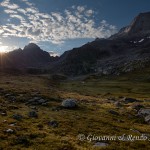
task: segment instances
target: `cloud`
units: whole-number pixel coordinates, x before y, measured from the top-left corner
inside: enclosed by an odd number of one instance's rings
[[[5,8],[12,9],[18,9],[20,7],[16,4],[12,3],[10,3],[10,0],[4,0],[4,1],[0,3],[0,6],[7,7]]]
[[[50,56],[57,57],[55,56],[59,56],[59,54],[53,51],[49,51]]]
[[[8,14],[9,16],[9,21],[7,24],[0,27],[0,33],[2,37],[14,36],[17,37],[25,37],[29,39],[31,41],[40,42],[44,41],[45,42],[50,42],[54,44],[62,44],[67,40],[71,39],[86,38],[94,38],[98,37],[100,38],[104,38],[108,37],[116,32],[116,27],[107,23],[108,22],[104,20],[99,23],[99,25],[96,24],[92,16],[95,14],[94,10],[88,8],[84,6],[73,6],[69,9],[64,10],[64,12],[55,12],[47,13],[39,12],[41,11],[37,8],[36,8],[34,4],[29,2],[28,0],[19,0],[22,1],[25,5],[26,3],[26,7],[24,8],[14,3],[10,3],[10,0],[4,0],[0,5],[4,8],[4,12]],[[20,23],[15,23],[10,20],[13,19],[18,19]]]

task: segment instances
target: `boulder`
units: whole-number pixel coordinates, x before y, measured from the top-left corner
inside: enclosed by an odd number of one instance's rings
[[[113,110],[111,110],[107,111],[111,114],[115,115],[119,115],[119,113]]]
[[[29,112],[28,116],[32,118],[38,118],[38,115],[36,111],[32,111],[30,112]]]
[[[128,103],[139,102],[139,100],[132,98],[125,98],[122,100],[126,103]]]
[[[149,115],[144,118],[146,123],[150,124],[150,115]]]
[[[11,117],[14,119],[19,121],[22,120],[23,116],[19,114],[15,114]]]
[[[150,108],[142,108],[138,111],[138,115],[141,116],[146,116],[150,115]]]
[[[65,99],[67,100],[63,100],[62,105],[64,108],[73,108],[77,107],[77,103],[75,99]]]
[[[53,127],[55,127],[53,128],[58,127],[58,122],[56,121],[51,121],[47,123],[49,124],[48,125]]]
[[[133,109],[137,111],[138,111],[142,108],[144,108],[144,106],[138,103],[134,104],[130,107]]]

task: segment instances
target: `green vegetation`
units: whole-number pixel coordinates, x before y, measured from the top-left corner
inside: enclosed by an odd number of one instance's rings
[[[59,81],[53,80],[47,75],[19,75],[17,76],[0,74],[0,80],[0,107],[0,112],[6,111],[8,115],[0,115],[0,149],[15,150],[19,149],[24,150],[85,150],[103,149],[112,150],[114,149],[119,150],[146,149],[144,150],[150,149],[149,141],[118,141],[120,140],[112,141],[106,141],[109,145],[103,148],[92,146],[98,141],[81,141],[76,137],[80,134],[87,136],[90,134],[98,136],[108,135],[111,136],[115,135],[120,136],[124,134],[140,135],[143,133],[150,134],[150,125],[146,124],[142,119],[136,116],[137,112],[131,108],[132,103],[124,104],[123,107],[118,108],[110,101],[107,99],[115,99],[116,102],[121,96],[130,97],[142,100],[141,104],[148,108],[149,104],[148,98],[150,97],[150,82],[149,71],[144,71],[142,76],[138,71],[117,77],[104,77],[90,76],[83,79],[80,78],[76,79]],[[29,118],[28,113],[33,110],[32,106],[25,104],[28,100],[35,96],[39,96],[48,100],[48,104],[46,106],[38,105],[36,106],[38,115],[38,118]],[[60,107],[62,100],[67,98],[72,98],[77,99],[79,107],[75,109],[65,109]],[[10,93],[15,96],[16,100],[12,103],[5,95]],[[12,118],[13,114],[20,114],[24,117],[19,121]],[[54,120],[58,122],[58,127],[53,127],[48,125],[48,122]],[[111,114],[108,110],[112,110],[118,113],[118,115]],[[14,133],[6,133],[6,129],[12,129]],[[10,125],[15,124],[14,127]]]

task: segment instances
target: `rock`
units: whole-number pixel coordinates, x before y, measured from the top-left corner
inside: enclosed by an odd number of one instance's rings
[[[33,109],[37,110],[36,106],[33,106],[29,108]]]
[[[5,130],[6,133],[14,133],[14,130],[10,129]]]
[[[76,100],[72,99],[67,99],[62,102],[62,106],[65,108],[73,108],[77,107],[77,105]]]
[[[19,121],[22,120],[23,116],[19,114],[15,114],[11,117],[14,119]]]
[[[144,106],[140,104],[136,103],[137,104],[133,104],[131,107],[131,108],[136,110],[137,111],[138,111],[142,108],[144,108]]]
[[[16,124],[17,123],[12,123],[8,125],[12,127],[15,126]]]
[[[51,121],[47,123],[49,124],[48,125],[53,127],[55,127],[53,128],[58,127],[58,122],[56,121]]]
[[[149,115],[144,118],[146,123],[150,124],[150,115]]]
[[[32,118],[38,118],[38,115],[36,111],[32,111],[30,112],[29,112],[28,116]]]
[[[47,106],[49,104],[46,102],[41,104],[43,106]]]
[[[150,115],[150,108],[142,108],[138,111],[138,115],[141,116],[146,116]]]
[[[7,112],[5,110],[1,112],[2,117],[3,116],[7,116]]]
[[[128,103],[139,102],[139,100],[132,98],[125,98],[122,100],[126,103]]]
[[[42,99],[39,99],[38,102],[40,104],[46,103],[46,100]]]
[[[29,139],[25,136],[20,136],[19,138],[18,136],[15,143],[18,144],[22,144],[26,146],[28,146],[30,143]]]
[[[54,111],[60,111],[62,109],[59,107],[52,107],[51,110]]]
[[[7,98],[13,95],[9,93],[7,93],[6,95],[5,93],[5,98]]]
[[[8,109],[12,109],[15,110],[16,109],[20,109],[16,106],[12,105],[13,106],[9,106]]]
[[[123,105],[121,103],[117,101],[116,103],[115,101],[114,105],[117,107],[121,107]]]
[[[132,131],[136,133],[140,133],[141,132],[135,129],[129,129]]]
[[[98,142],[94,144],[94,147],[105,147],[109,145],[108,143],[102,142]]]
[[[115,115],[119,115],[119,113],[115,111],[111,110],[107,111],[111,114]]]
[[[26,104],[35,105],[44,105],[42,106],[47,105],[47,103],[46,105],[47,100],[43,99],[40,97],[35,97],[29,100],[28,101]]]

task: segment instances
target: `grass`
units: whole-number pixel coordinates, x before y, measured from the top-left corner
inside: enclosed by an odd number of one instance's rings
[[[134,132],[130,129],[138,130],[142,133],[150,134],[150,126],[135,116],[136,112],[129,108],[130,104],[126,104],[120,108],[116,108],[113,103],[107,101],[106,99],[115,97],[116,99],[120,96],[132,97],[143,100],[148,100],[150,96],[149,89],[150,91],[149,72],[148,70],[141,75],[138,71],[131,74],[128,74],[117,77],[103,77],[99,78],[95,76],[91,76],[83,80],[79,79],[75,80],[68,80],[57,82],[50,79],[48,75],[42,75],[38,76],[30,75],[20,75],[16,76],[5,74],[0,74],[0,88],[4,89],[5,93],[13,93],[17,100],[13,103],[8,100],[1,92],[0,95],[0,100],[1,110],[7,110],[7,116],[0,115],[0,120],[1,124],[0,129],[0,149],[15,150],[19,149],[24,150],[71,150],[83,150],[102,149],[101,148],[92,147],[96,141],[81,141],[76,137],[80,134],[85,134],[86,137],[90,134],[98,136],[105,135],[113,136],[112,135],[120,136],[124,134],[141,135],[141,134]],[[103,149],[112,150],[114,149],[119,150],[146,149],[144,150],[150,149],[149,141],[121,141],[118,140],[114,141],[106,141],[110,144]],[[28,113],[33,109],[24,103],[33,96],[39,96],[48,100],[49,104],[46,106],[37,106],[38,112],[38,118],[29,118]],[[53,111],[52,108],[61,106],[61,101],[66,98],[73,98],[78,100],[79,106],[77,109],[70,110],[66,109],[62,109],[58,111]],[[48,125],[48,121],[56,120],[59,124],[58,127],[54,128]],[[12,115],[17,113],[23,116],[23,120],[19,121],[12,118]],[[9,128],[13,129],[15,132],[11,134],[3,132]],[[109,110],[113,110],[119,113],[119,115],[114,115],[109,113]],[[147,107],[149,106],[149,101],[143,101],[142,104]],[[17,123],[14,127],[9,125],[13,123]],[[19,109],[15,109],[11,106],[17,106]]]

